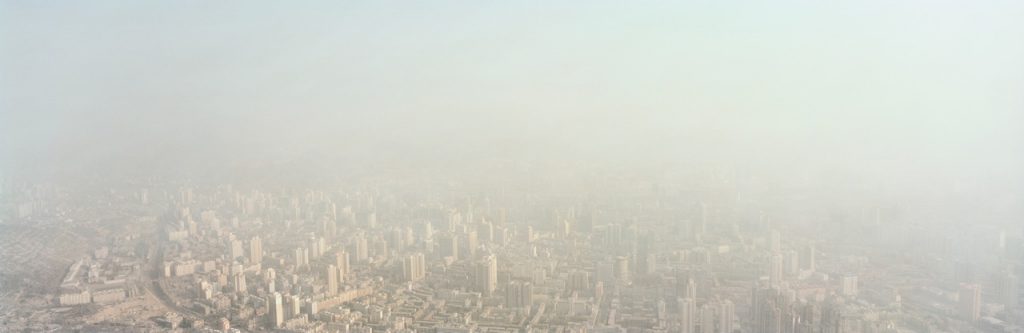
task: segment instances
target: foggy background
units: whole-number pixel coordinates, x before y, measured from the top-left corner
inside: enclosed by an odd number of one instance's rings
[[[390,170],[459,170],[490,160],[560,162],[656,170],[706,167],[774,177],[785,183],[828,181],[886,187],[920,196],[938,192],[1003,202],[1019,211],[1024,164],[1024,3],[1013,1],[859,1],[824,3],[814,1],[662,2],[565,1],[553,2],[362,1],[281,3],[187,1],[159,4],[128,1],[60,2],[3,1],[0,8],[0,164],[6,173],[42,177],[55,174],[124,174],[225,175],[274,167],[331,172],[385,166]]]

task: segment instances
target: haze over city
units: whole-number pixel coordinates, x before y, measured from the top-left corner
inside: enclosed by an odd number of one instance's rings
[[[532,332],[1022,332],[1024,323],[1024,24],[1024,3],[1012,1],[873,1],[824,2],[781,1],[327,2],[48,2],[0,1],[0,331],[123,331],[424,333]]]

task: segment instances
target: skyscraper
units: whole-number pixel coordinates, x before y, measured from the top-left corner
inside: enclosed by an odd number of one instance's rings
[[[230,244],[230,259],[233,260],[243,256],[243,244],[241,240],[235,239],[231,239]]]
[[[402,266],[403,279],[408,282],[418,281],[425,277],[425,256],[421,253],[414,253],[403,259]]]
[[[336,295],[338,291],[339,280],[338,276],[339,272],[338,268],[334,265],[328,265],[326,269],[326,277],[328,289],[328,295]]]
[[[773,253],[769,258],[768,264],[769,276],[769,281],[771,286],[776,287],[780,286],[783,280],[783,259],[782,255],[778,253]]]
[[[533,295],[532,284],[528,282],[516,281],[511,281],[506,290],[506,306],[510,308],[527,308],[532,305]]]
[[[250,241],[250,249],[249,258],[252,263],[258,263],[262,262],[263,255],[262,244],[262,239],[258,236],[254,236]]]
[[[478,246],[478,235],[476,231],[470,231],[465,234],[467,249],[468,254],[470,258],[475,258],[476,250]]]
[[[629,281],[630,276],[629,265],[629,258],[624,256],[616,257],[614,264],[614,276],[617,281],[624,282]]]
[[[735,315],[735,306],[730,300],[724,300],[718,303],[718,309],[717,313],[718,319],[718,325],[717,332],[729,333],[733,332],[733,323]]]
[[[715,333],[715,324],[716,326],[715,317],[716,319],[715,312],[716,310],[714,305],[710,303],[703,305],[700,310],[700,333]]]
[[[1018,299],[1019,289],[1019,280],[1017,276],[1008,270],[997,273],[995,280],[995,285],[996,293],[999,297],[998,302],[1009,308],[1014,308],[1019,304]]]
[[[769,234],[769,251],[773,253],[777,253],[781,251],[781,233],[777,230],[772,230]]]
[[[840,278],[841,284],[841,294],[848,297],[857,296],[858,292],[858,280],[857,276],[853,275],[845,275]]]
[[[813,271],[815,270],[816,249],[814,244],[807,244],[803,249],[803,253],[799,254],[800,264],[801,262],[800,268],[804,270]]]
[[[270,323],[272,327],[278,328],[282,326],[284,321],[284,309],[282,295],[276,292],[272,294],[270,314],[271,318]]]
[[[695,281],[692,278],[688,278],[685,286],[684,293],[684,297],[692,299],[696,299],[697,297],[697,289]]]
[[[355,239],[354,250],[357,263],[358,262],[362,262],[368,260],[369,256],[368,242],[365,236],[360,236]]]
[[[497,287],[497,261],[495,255],[489,255],[475,264],[475,279],[476,289],[484,295],[491,296]]]
[[[477,233],[481,240],[485,243],[489,243],[494,241],[494,225],[487,221],[482,221],[477,228]]]
[[[295,264],[296,268],[308,266],[309,262],[308,249],[300,247],[295,249]]]
[[[459,253],[458,238],[451,234],[444,234],[444,235],[439,236],[440,257],[451,257],[458,261],[459,258]]]
[[[339,279],[343,281],[345,280],[345,276],[350,272],[349,253],[343,250],[336,252],[335,257],[336,262],[335,264],[338,268],[340,273]]]
[[[686,297],[678,299],[680,329],[680,333],[695,333],[696,319],[697,313],[696,304],[693,298]]]
[[[965,284],[960,284],[959,295],[959,303],[960,313],[963,319],[972,322],[977,321],[980,316],[981,302],[981,296],[980,287],[976,284]]]
[[[582,293],[589,290],[590,286],[590,282],[589,273],[586,271],[579,270],[575,270],[569,273],[568,282],[568,290]]]
[[[247,291],[247,287],[246,280],[244,273],[239,273],[234,275],[234,281],[235,292],[242,293],[246,292]]]

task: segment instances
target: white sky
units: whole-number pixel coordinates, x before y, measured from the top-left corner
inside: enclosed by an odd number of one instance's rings
[[[679,162],[694,159],[753,165],[842,166],[876,172],[1021,180],[1024,159],[1024,2],[1016,1],[380,1],[269,2],[247,1],[86,1],[68,2],[0,1],[0,153],[8,166],[60,162],[98,166],[135,160],[209,159],[254,161],[349,154],[409,157],[409,161],[516,156]]]

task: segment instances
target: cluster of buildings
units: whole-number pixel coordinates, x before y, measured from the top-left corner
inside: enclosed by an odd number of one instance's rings
[[[675,191],[618,185],[600,195],[515,193],[489,194],[384,187],[354,190],[239,190],[230,186],[144,190],[124,198],[136,206],[159,207],[148,234],[135,231],[117,235],[69,265],[52,301],[54,308],[108,307],[138,299],[157,299],[162,312],[151,324],[164,329],[216,332],[259,331],[304,332],[398,332],[734,333],[880,333],[945,331],[1021,332],[1023,238],[998,230],[996,243],[986,242],[987,233],[957,237],[941,236],[949,230],[922,229],[895,219],[882,223],[880,208],[863,220],[834,223],[787,222],[793,213],[770,213],[763,203],[716,196],[714,191]],[[116,315],[103,322],[118,323]]]

